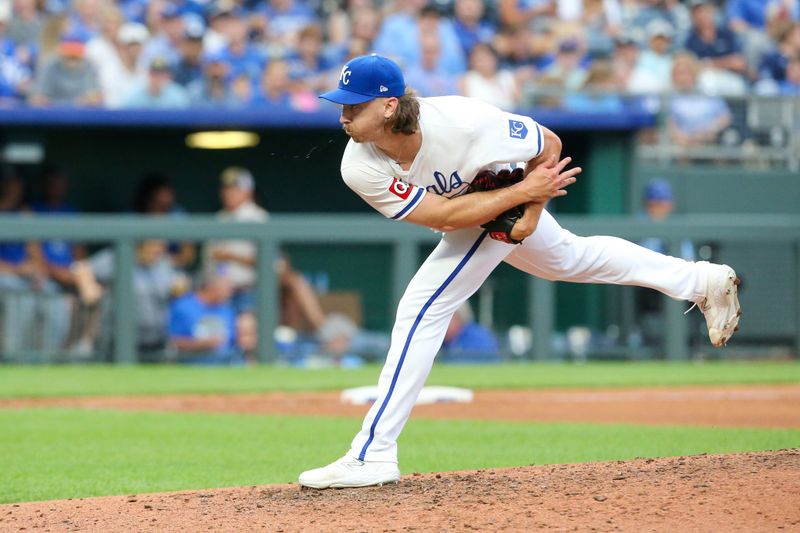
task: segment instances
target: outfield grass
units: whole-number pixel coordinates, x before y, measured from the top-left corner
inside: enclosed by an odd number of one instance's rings
[[[274,483],[295,482],[299,471],[325,463],[341,455],[361,422],[354,418],[301,418],[266,416],[96,411],[62,409],[0,410],[0,473],[0,502],[10,502]],[[470,421],[411,420],[400,441],[402,473],[538,464],[787,448],[800,446],[800,430],[736,429],[573,424],[553,424]]]
[[[370,366],[353,370],[328,369],[310,370],[272,366],[245,368],[206,368],[169,366],[0,366],[0,398],[24,397],[196,393],[243,393],[247,392],[336,390],[346,387],[375,384],[380,367]],[[461,386],[479,389],[509,389],[571,387],[606,387],[794,383],[800,382],[800,362],[730,362],[684,363],[644,362],[640,363],[595,363],[580,365],[564,363],[494,365],[490,366],[435,366],[428,384]]]

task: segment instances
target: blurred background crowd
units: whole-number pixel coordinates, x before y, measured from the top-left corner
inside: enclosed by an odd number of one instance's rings
[[[800,0],[469,0],[121,0],[0,0],[0,102],[6,106],[101,106],[109,108],[180,108],[190,106],[227,106],[277,108],[311,111],[318,109],[317,93],[336,84],[341,65],[349,58],[373,51],[396,59],[404,69],[409,84],[422,95],[462,94],[487,100],[503,108],[553,104],[578,110],[615,111],[623,105],[619,95],[663,94],[671,91],[715,96],[800,94]],[[676,108],[685,143],[710,134],[698,124],[726,122],[724,102],[685,98]]]

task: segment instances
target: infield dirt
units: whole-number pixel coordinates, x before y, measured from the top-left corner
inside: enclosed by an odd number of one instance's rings
[[[166,531],[194,532],[199,531],[518,531],[749,531],[797,531],[800,527],[800,449],[771,452],[542,466],[405,476],[399,484],[374,488],[319,491],[284,485],[26,503],[0,506],[0,531],[89,531],[93,532]]]

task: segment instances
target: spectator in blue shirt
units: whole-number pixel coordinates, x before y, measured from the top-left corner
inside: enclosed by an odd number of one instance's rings
[[[773,50],[763,55],[759,67],[759,79],[764,80],[772,80],[779,82],[785,80],[787,67],[791,58],[800,56],[800,23],[796,23],[782,30],[778,36],[778,46]]]
[[[291,79],[302,83],[307,89],[318,93],[327,87],[331,71],[336,70],[337,75],[339,64],[332,61],[323,53],[324,46],[323,33],[320,25],[314,24],[305,27],[300,31],[296,52],[292,53],[287,61]]]
[[[442,19],[436,7],[427,7],[423,9],[411,0],[408,0],[401,5],[403,9],[385,18],[374,44],[374,52],[397,59],[407,68],[420,65],[421,59],[421,34],[438,33],[441,49],[441,68],[450,75],[458,75],[466,71],[466,59],[458,37],[450,20]]]
[[[445,333],[440,360],[444,362],[491,362],[500,360],[499,347],[497,340],[493,333],[481,325],[474,321],[472,312],[467,301],[454,314]]]
[[[181,108],[187,107],[190,103],[187,91],[172,80],[172,75],[170,66],[166,59],[157,57],[151,62],[146,83],[133,87],[123,101],[122,108],[154,108],[158,109]]]
[[[786,74],[786,79],[779,84],[779,91],[781,95],[796,97],[800,97],[800,57],[795,57],[788,63]]]
[[[245,71],[251,78],[256,79],[261,73],[266,63],[266,59],[255,47],[250,44],[248,36],[248,27],[245,19],[238,17],[232,17],[229,22],[227,28],[227,35],[228,41],[227,45],[223,48],[222,53],[225,60],[231,67],[231,73],[238,74]]]
[[[240,364],[244,361],[236,345],[236,319],[234,310],[230,302],[232,287],[229,281],[223,277],[218,276],[209,280],[199,289],[189,293],[173,301],[170,307],[169,329],[170,343],[177,352],[179,362],[190,364],[210,365]]]
[[[440,46],[438,34],[421,34],[421,45],[422,55],[420,64],[406,70],[406,80],[409,86],[414,88],[422,97],[442,96],[461,93],[456,84],[456,79],[441,68],[440,53]]]
[[[189,98],[193,106],[203,107],[212,106],[225,106],[234,105],[235,101],[229,87],[229,80],[231,67],[225,58],[225,54],[219,52],[206,55],[203,61],[203,78],[194,81],[188,87]]]
[[[713,144],[721,132],[730,125],[732,118],[731,113],[725,101],[721,98],[697,93],[697,82],[699,67],[695,58],[689,54],[676,54],[673,60],[672,78],[674,94],[670,100],[669,109],[668,125],[671,141],[679,146],[690,147]]]
[[[454,18],[453,25],[462,47],[465,55],[468,57],[473,47],[478,43],[490,44],[494,38],[496,31],[495,25],[483,20],[485,11],[484,4],[481,0],[455,0],[454,9]]]
[[[268,0],[260,12],[269,21],[268,26],[269,34],[281,44],[291,48],[296,42],[299,32],[308,25],[318,21],[314,13],[303,0]]]
[[[741,51],[741,47],[735,34],[726,27],[717,25],[715,18],[715,7],[707,0],[693,0],[691,10],[692,26],[685,48],[713,68],[726,70],[741,75],[747,73],[747,65]]]
[[[800,3],[796,0],[728,0],[726,13],[729,27],[739,36],[744,46],[744,50],[749,65],[756,67],[760,57],[769,50],[771,44],[768,29],[768,22],[783,18],[788,21],[797,21],[800,16]]]
[[[202,78],[203,70],[203,38],[205,33],[205,29],[201,24],[193,23],[186,25],[184,37],[179,46],[179,58],[174,68],[174,81],[183,87],[187,87],[193,82]]]
[[[162,58],[172,67],[180,60],[179,49],[185,33],[184,21],[181,10],[177,5],[170,3],[165,3],[156,17],[154,30],[155,36],[146,43],[139,59],[141,69],[146,70],[155,58]]]

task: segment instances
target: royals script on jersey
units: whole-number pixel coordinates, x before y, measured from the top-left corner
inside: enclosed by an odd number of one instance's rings
[[[541,127],[529,117],[504,112],[493,106],[478,100],[457,96],[420,98],[420,126],[422,134],[421,147],[409,170],[405,171],[372,143],[349,142],[343,156],[341,171],[345,183],[368,203],[386,217],[399,220],[408,215],[427,193],[431,193],[451,198],[464,192],[476,173],[486,169],[498,170],[510,164],[524,163],[539,155],[542,151],[543,135]]]

